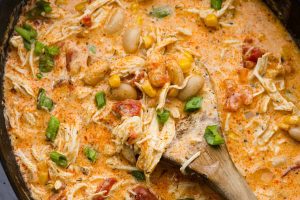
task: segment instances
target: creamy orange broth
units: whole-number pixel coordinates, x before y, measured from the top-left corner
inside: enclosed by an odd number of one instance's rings
[[[118,32],[110,35],[103,32],[103,27],[107,17],[93,30],[83,28],[83,32],[71,35],[60,41],[61,37],[52,33],[54,24],[70,16],[80,15],[74,8],[81,0],[65,0],[66,4],[56,5],[59,1],[51,1],[52,12],[60,15],[59,19],[47,18],[31,21],[22,15],[18,24],[22,25],[25,21],[33,26],[38,32],[38,40],[46,44],[50,43],[60,47],[60,54],[54,58],[55,66],[51,72],[43,74],[43,78],[39,80],[35,74],[39,72],[37,55],[33,57],[33,74],[29,61],[22,65],[17,48],[12,45],[7,59],[5,83],[5,103],[10,135],[21,171],[35,199],[71,199],[70,192],[77,186],[83,186],[74,195],[74,199],[93,197],[98,185],[106,178],[115,178],[119,186],[109,192],[107,199],[129,199],[131,189],[140,184],[150,189],[152,193],[161,199],[180,199],[184,198],[205,199],[219,199],[205,184],[184,176],[175,168],[160,163],[150,176],[150,180],[139,182],[127,170],[115,169],[106,161],[115,157],[118,161],[118,166],[135,166],[115,151],[115,137],[111,130],[122,122],[111,112],[98,121],[93,121],[93,116],[98,110],[95,105],[95,94],[99,91],[106,91],[106,108],[117,102],[110,99],[108,81],[110,74],[93,86],[86,85],[82,80],[87,70],[75,75],[66,67],[66,53],[76,48],[80,50],[76,56],[79,60],[88,54],[90,61],[97,58],[109,60],[109,67],[114,67],[115,60],[132,54],[125,52],[121,42],[125,30],[134,25],[141,27],[141,37],[154,34],[157,28],[161,37],[174,36],[178,39],[176,47],[188,48],[193,53],[193,62],[200,62],[206,66],[215,85],[223,131],[229,151],[235,164],[259,199],[299,199],[299,188],[300,177],[296,170],[292,170],[286,176],[282,175],[291,167],[299,164],[299,143],[279,127],[271,138],[261,144],[255,142],[254,126],[247,124],[253,119],[261,116],[270,118],[269,122],[264,121],[259,123],[271,124],[272,127],[281,123],[284,116],[299,115],[299,76],[298,64],[300,60],[300,53],[291,38],[282,26],[261,1],[257,0],[247,1],[235,1],[218,22],[225,22],[216,28],[208,28],[198,15],[186,12],[187,8],[208,9],[210,5],[209,1],[190,0],[186,1],[168,0],[158,0],[138,2],[132,1],[120,1],[125,13],[124,27]],[[237,111],[231,112],[225,109],[224,104],[228,98],[224,82],[228,79],[235,81],[237,85],[241,85],[241,78],[238,73],[243,68],[242,55],[242,43],[247,38],[253,39],[252,45],[279,58],[284,50],[289,55],[284,55],[284,65],[294,69],[292,73],[284,74],[285,87],[279,92],[289,101],[295,105],[294,112],[275,111],[271,101],[265,113],[258,113],[257,108],[262,97],[266,92],[255,97],[250,105],[241,105]],[[64,129],[77,132],[74,136],[79,146],[77,158],[65,169],[57,166],[49,159],[49,153],[58,149],[71,138],[62,138]],[[46,128],[51,115],[56,116],[61,123],[56,142],[47,141],[45,137]],[[52,112],[37,109],[37,97],[39,88],[44,88],[47,95],[56,103]],[[161,19],[149,16],[150,8],[168,4],[172,9],[171,15]],[[98,151],[97,162],[92,163],[85,157],[84,148],[89,145]],[[183,54],[173,49],[173,44],[165,50],[173,54],[173,60],[178,60]],[[146,57],[147,50],[142,42],[137,51],[133,55]],[[108,15],[113,8],[121,7],[116,2],[103,7]],[[178,33],[179,26],[192,32],[191,36]],[[13,84],[11,75],[20,77],[19,88]],[[157,105],[159,98],[150,98],[149,105]],[[57,192],[52,192],[56,182],[62,183]],[[24,84],[33,90],[31,95],[24,91]],[[46,173],[46,182],[40,181],[41,172]],[[246,82],[242,85],[252,85],[259,82],[255,80]],[[51,172],[51,166],[60,171],[60,175]],[[20,51],[25,55],[29,54],[21,44]],[[96,52],[89,52],[88,47],[95,46]],[[23,154],[31,164],[25,164]],[[245,112],[253,117],[245,118]],[[87,61],[88,67],[93,62]],[[160,88],[156,88],[157,92],[161,92]],[[34,3],[26,9],[33,7]],[[181,102],[181,108],[185,105]],[[274,162],[280,160],[279,164]],[[102,177],[94,180],[98,176]]]

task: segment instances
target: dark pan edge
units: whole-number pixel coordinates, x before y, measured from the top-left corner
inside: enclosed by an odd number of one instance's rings
[[[1,8],[0,12],[4,15],[8,15],[5,22],[2,24],[0,47],[0,81],[1,85],[0,94],[1,101],[0,110],[0,148],[1,146],[0,155],[0,160],[10,183],[12,186],[14,191],[19,199],[24,200],[29,200],[31,199],[29,190],[26,185],[24,181],[15,157],[11,143],[10,137],[8,133],[4,115],[4,110],[3,75],[4,77],[6,59],[8,48],[9,39],[13,31],[13,28],[17,22],[18,18],[23,6],[25,5],[25,0],[11,0]]]
[[[300,0],[263,0],[271,10],[272,10],[275,15],[282,23],[288,31],[300,49],[300,25],[299,21],[300,17]]]

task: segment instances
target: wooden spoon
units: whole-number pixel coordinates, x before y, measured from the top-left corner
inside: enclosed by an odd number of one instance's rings
[[[256,198],[244,179],[239,173],[232,162],[225,144],[221,145],[217,148],[209,146],[204,139],[204,131],[208,125],[216,125],[221,126],[218,114],[216,97],[214,91],[213,85],[205,68],[204,67],[200,69],[205,79],[205,84],[201,93],[203,100],[201,111],[192,114],[179,122],[176,128],[177,132],[176,137],[169,146],[163,155],[163,159],[169,161],[178,165],[182,165],[185,161],[195,155],[200,155],[184,170],[188,173],[194,173],[199,174],[207,180],[210,185],[226,199],[235,200],[255,200]]]

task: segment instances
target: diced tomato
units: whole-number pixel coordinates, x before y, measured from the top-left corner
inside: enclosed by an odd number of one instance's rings
[[[243,63],[243,67],[249,69],[253,69],[255,67],[256,63],[251,61],[244,61]]]
[[[234,80],[228,79],[224,80],[225,86],[226,98],[224,108],[229,111],[231,112],[235,112],[236,111],[243,105],[250,105],[253,101],[253,93],[252,88],[247,85],[237,85]]]
[[[128,99],[127,100],[121,101],[116,103],[113,108],[114,112],[122,116],[127,116],[131,117],[132,116],[136,116],[140,115],[141,110],[142,106],[140,102],[141,101]]]
[[[132,190],[135,193],[134,198],[136,200],[158,200],[158,199],[149,189],[142,186],[138,186]]]
[[[248,86],[243,86],[239,88],[241,95],[241,99],[243,104],[246,105],[250,105],[253,101],[253,93],[252,89]]]
[[[251,61],[256,63],[258,59],[258,58],[262,57],[263,53],[264,55],[263,51],[258,48],[254,47],[256,48],[253,48],[249,54],[250,54],[247,58],[248,61]]]
[[[90,15],[86,16],[83,18],[82,18],[81,22],[84,26],[89,27],[93,26],[92,25],[92,20],[90,16],[88,16]]]
[[[231,112],[233,112],[237,111],[240,107],[242,103],[241,99],[241,95],[238,93],[234,93],[234,94],[229,96],[226,100],[225,105],[225,109]]]
[[[248,81],[248,76],[249,70],[245,68],[242,68],[238,70],[239,79],[241,83],[247,83]]]
[[[253,40],[251,39],[245,39],[244,41],[244,45],[242,46],[243,62],[243,66],[246,68],[250,69],[254,68],[257,62],[258,58],[262,57],[262,56],[264,53],[264,51],[257,47],[254,47],[252,43],[253,43]]]
[[[249,43],[249,44],[253,43],[253,39],[248,37],[247,36],[244,40],[244,43]]]
[[[96,191],[96,193],[98,193],[102,191],[105,191],[103,195],[104,196],[108,195],[112,187],[117,181],[115,178],[109,178],[105,179],[103,182],[102,181],[99,185]],[[104,200],[105,198],[101,196],[100,197],[96,197],[92,199],[94,200]]]
[[[227,96],[229,96],[235,92],[237,88],[237,85],[234,80],[229,79],[225,79],[227,80],[224,80],[225,88]]]

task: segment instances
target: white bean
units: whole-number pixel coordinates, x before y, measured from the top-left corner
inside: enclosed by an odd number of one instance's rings
[[[169,75],[171,83],[179,86],[183,83],[184,79],[184,75],[182,71],[182,70],[178,64],[174,62],[169,62],[171,63],[167,65],[168,76]],[[175,97],[177,96],[179,91],[176,89],[172,88],[168,93],[168,96],[171,97]]]
[[[185,101],[196,95],[200,91],[204,84],[204,79],[200,76],[194,75],[196,76],[193,76],[189,79],[185,88],[184,88],[179,92],[178,97],[180,100]]]
[[[123,28],[124,25],[125,15],[124,11],[120,8],[118,8],[114,10],[112,14],[109,18],[104,27],[104,31],[109,34],[111,34],[115,33],[119,31]]]
[[[299,142],[300,142],[300,126],[295,126],[297,127],[291,127],[288,132],[289,132],[289,135],[294,139]]]
[[[117,88],[111,90],[111,97],[116,100],[135,99],[137,99],[137,93],[135,88],[130,85],[125,83],[121,83],[121,85]]]
[[[168,65],[167,68],[171,83],[177,85],[181,85],[183,83],[184,79],[184,75],[181,68],[175,63],[171,63],[171,65]]]
[[[140,39],[141,31],[142,30],[138,27],[129,27],[125,32],[123,36],[123,46],[126,52],[129,53],[135,53],[133,52],[137,51]]]

